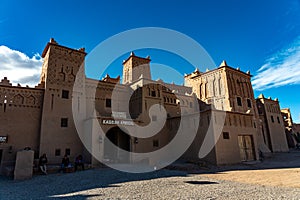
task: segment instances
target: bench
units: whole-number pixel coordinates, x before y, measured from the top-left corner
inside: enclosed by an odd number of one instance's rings
[[[58,173],[60,171],[61,167],[60,165],[46,165],[47,167],[47,171],[48,175],[50,173]],[[33,173],[36,174],[43,174],[40,169],[39,166],[34,166],[33,169]]]
[[[72,166],[68,167],[67,167],[63,169],[63,172],[66,173],[71,173],[75,171],[75,168]]]

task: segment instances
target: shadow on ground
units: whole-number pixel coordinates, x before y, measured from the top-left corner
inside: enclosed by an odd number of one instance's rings
[[[185,183],[191,184],[194,185],[205,185],[216,184],[220,184],[218,182],[208,181],[186,181]]]
[[[187,166],[183,163],[174,163],[172,169],[174,170],[164,169],[154,172],[139,174],[127,173],[121,172],[107,168],[96,169],[67,174],[56,173],[45,176],[41,175],[35,176],[31,180],[21,181],[14,181],[5,177],[0,177],[0,199],[27,199],[86,199],[90,197],[95,197],[104,198],[102,193],[94,195],[82,195],[80,192],[93,189],[100,188],[122,187],[122,183],[136,181],[150,180],[152,179],[174,177],[187,177],[194,174],[226,173],[226,171],[237,170],[275,169],[290,168],[300,168],[300,151],[292,151],[288,153],[277,153],[270,157],[266,158],[261,162],[256,162],[227,166],[209,166],[205,168],[196,166],[189,163],[189,166],[193,166],[192,170],[183,170],[185,171],[176,170],[176,166]],[[182,183],[197,185],[209,185],[218,184],[220,183],[202,180],[188,180]]]
[[[3,199],[15,199],[16,195],[20,199],[88,199],[87,195],[75,194],[83,191],[98,188],[121,187],[121,183],[127,182],[147,180],[179,176],[188,176],[186,172],[179,171],[161,170],[149,173],[137,174],[121,172],[107,168],[95,169],[66,174],[61,173],[46,175],[38,175],[29,180],[17,181],[3,177],[0,178],[0,193],[7,195]],[[98,194],[99,198],[103,194]],[[2,199],[1,195],[0,195],[0,199]]]

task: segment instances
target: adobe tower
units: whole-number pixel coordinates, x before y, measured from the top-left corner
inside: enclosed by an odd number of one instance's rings
[[[144,58],[136,56],[133,52],[131,52],[130,57],[123,61],[123,84],[126,84],[131,83],[137,80],[142,76],[143,76],[143,78],[151,80],[150,65],[150,57]]]
[[[77,50],[59,45],[53,38],[47,44],[42,54],[44,59],[40,81],[40,82],[45,84],[45,89],[43,106],[41,124],[40,149],[40,153],[48,152],[47,155],[50,162],[60,162],[61,158],[65,154],[69,155],[71,159],[77,155],[82,153],[82,145],[75,128],[72,112],[72,95],[75,78],[79,69],[84,63],[85,56],[86,54],[84,48]],[[49,143],[51,140],[56,142],[52,143]],[[84,71],[84,66],[80,69]]]

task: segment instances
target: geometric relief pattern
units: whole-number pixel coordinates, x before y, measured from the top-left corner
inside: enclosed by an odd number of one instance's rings
[[[73,83],[75,80],[75,75],[71,74],[69,74],[68,77],[68,81],[69,83]]]
[[[29,105],[35,105],[36,101],[35,97],[32,95],[30,95],[30,96],[26,98],[26,104]]]
[[[47,78],[50,83],[53,83],[55,81],[56,75],[56,71],[53,65],[52,65],[48,67],[47,74]]]
[[[64,82],[66,78],[66,76],[64,72],[59,72],[58,79],[58,81]]]
[[[13,98],[13,103],[16,105],[20,105],[24,104],[24,97],[22,95],[18,94],[19,95],[15,95]]]

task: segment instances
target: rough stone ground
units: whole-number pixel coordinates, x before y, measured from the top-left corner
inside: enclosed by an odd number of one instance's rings
[[[299,179],[300,169],[300,151],[293,151],[295,152],[277,154],[271,158],[266,159],[261,163],[249,163],[246,165],[233,166],[213,167],[208,170],[199,169],[198,171],[188,172],[183,171],[167,170],[166,169],[150,173],[140,174],[134,174],[124,173],[109,169],[96,169],[67,174],[52,174],[45,176],[41,175],[35,176],[31,180],[21,181],[14,181],[4,177],[0,177],[0,199],[88,199],[300,199],[300,183]]]

